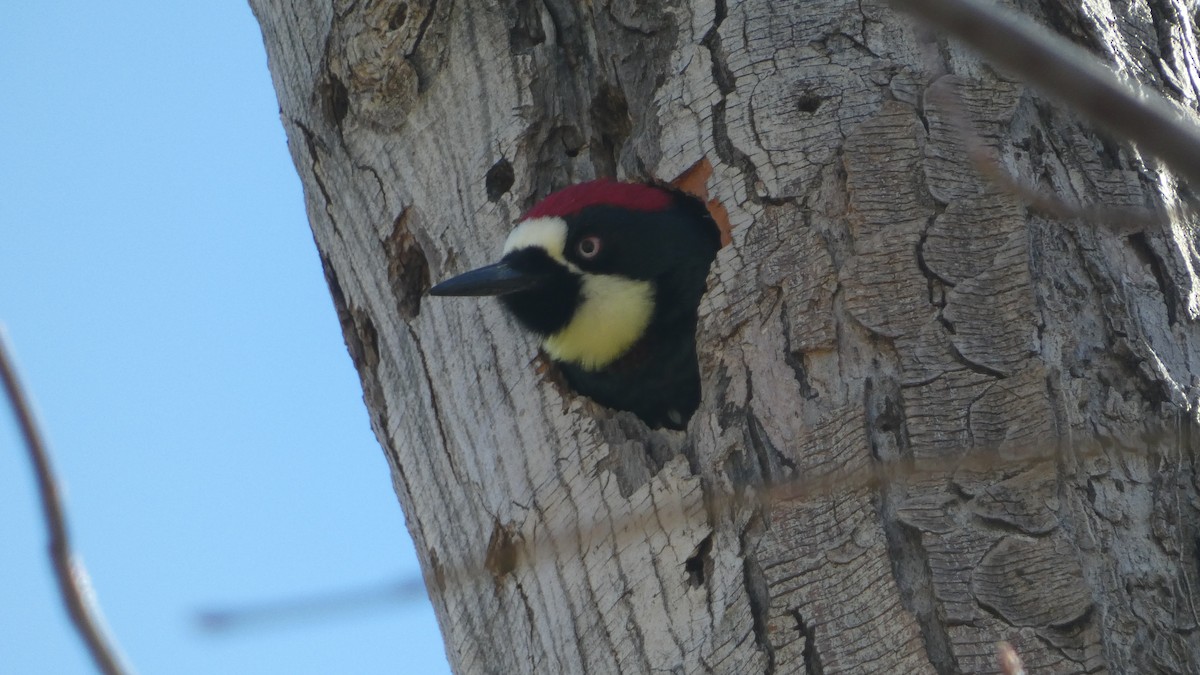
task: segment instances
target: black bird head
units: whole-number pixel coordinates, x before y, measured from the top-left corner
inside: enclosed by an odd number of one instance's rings
[[[526,328],[538,334],[548,355],[561,365],[572,388],[611,408],[632,411],[653,427],[683,428],[701,400],[695,342],[697,311],[708,270],[720,245],[720,233],[701,200],[667,186],[597,180],[569,187],[549,195],[526,214],[507,238],[500,262],[449,279],[433,287],[429,294],[443,296],[497,295],[507,310]]]

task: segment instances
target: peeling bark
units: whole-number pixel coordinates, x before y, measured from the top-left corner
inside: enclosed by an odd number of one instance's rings
[[[1197,455],[1194,437],[1200,357],[1197,218],[1179,206],[1190,194],[1169,172],[1092,130],[954,44],[932,38],[883,5],[837,0],[805,3],[711,0],[672,4],[507,0],[475,3],[251,0],[262,27],[284,123],[336,308],[426,576],[453,666],[458,672],[995,673],[995,642],[1012,640],[1030,672],[1200,672]],[[708,194],[727,211],[731,239],[714,264],[698,332],[705,397],[686,434],[654,430],[575,395],[494,302],[425,301],[428,283],[492,260],[514,219],[553,188],[597,176],[673,179],[706,162]],[[1025,13],[1084,45],[1120,72],[1166,92],[1194,113],[1200,84],[1196,15],[1182,0],[1041,2],[1019,2]],[[1164,226],[1126,236],[1081,222],[1052,222],[973,171],[942,90],[953,90],[982,142],[1014,174],[1077,203],[1163,207],[1174,215]],[[944,459],[951,474],[765,504],[750,498],[772,485],[912,459]],[[1048,444],[1063,448],[1054,460],[990,470],[952,470],[960,457]]]

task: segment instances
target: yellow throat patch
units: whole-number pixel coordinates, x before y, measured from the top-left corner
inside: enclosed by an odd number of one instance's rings
[[[653,309],[653,288],[650,282],[609,275],[586,274],[582,275],[582,291],[583,300],[569,324],[558,332],[546,338],[542,346],[556,360],[575,363],[587,370],[595,370],[605,367],[624,354],[643,334],[649,323]]]

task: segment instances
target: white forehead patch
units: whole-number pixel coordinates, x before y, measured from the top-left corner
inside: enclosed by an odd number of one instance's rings
[[[542,217],[527,220],[520,223],[509,235],[504,245],[503,254],[507,254],[515,250],[527,248],[539,248],[544,250],[554,259],[565,264],[564,252],[567,234],[567,224],[562,218],[554,217]]]

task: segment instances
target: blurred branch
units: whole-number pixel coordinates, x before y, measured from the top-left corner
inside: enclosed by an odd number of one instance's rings
[[[610,538],[619,548],[652,530],[678,528],[691,517],[702,518],[704,513],[745,508],[771,509],[789,502],[805,502],[866,490],[877,490],[887,486],[949,480],[958,475],[997,476],[1016,470],[1030,476],[1051,475],[1061,467],[1088,460],[1121,458],[1126,461],[1155,456],[1159,446],[1190,442],[1190,431],[1154,430],[1129,439],[1104,438],[1058,443],[988,445],[966,448],[953,455],[902,458],[885,462],[869,462],[854,468],[841,468],[824,474],[807,472],[779,483],[735,486],[732,490],[706,494],[699,491],[685,497],[668,512],[656,501],[656,507],[617,522],[605,516],[528,539],[523,532],[503,542],[504,551],[496,554],[490,547],[488,555],[518,561],[517,566],[532,566],[560,555],[565,540],[570,550],[590,550],[600,541]],[[472,561],[440,567],[431,578],[440,586],[471,583],[493,576],[485,561]],[[418,584],[416,577],[409,583]]]
[[[102,619],[90,593],[85,567],[74,559],[67,530],[66,518],[48,451],[35,420],[31,407],[18,378],[8,347],[4,331],[0,327],[0,374],[34,470],[45,522],[49,537],[49,551],[60,595],[71,619],[99,670],[107,675],[118,675],[127,671],[102,628]]]
[[[1126,208],[1109,205],[1084,206],[1043,191],[1011,174],[1004,168],[995,151],[986,146],[977,130],[967,115],[963,101],[954,88],[960,83],[954,76],[944,76],[926,90],[926,99],[936,102],[945,112],[948,122],[956,132],[972,165],[979,174],[1006,192],[1015,196],[1036,212],[1061,220],[1077,219],[1104,226],[1117,235],[1128,235],[1152,225],[1167,224],[1167,215],[1144,208]]]
[[[238,608],[224,608],[198,612],[197,621],[202,629],[214,633],[243,629],[254,624],[277,624],[305,619],[325,619],[332,614],[364,609],[372,605],[399,603],[403,604],[427,598],[427,591],[423,579],[418,577],[382,585],[329,593],[302,598],[289,599]]]
[[[1200,128],[1168,100],[1155,92],[1129,86],[1094,56],[1031,21],[984,0],[890,0],[893,7],[914,15],[930,26],[955,36],[994,63],[1011,71],[1118,136],[1128,139],[1144,151],[1158,158],[1194,185],[1200,186]]]
[[[997,659],[1002,675],[1026,675],[1026,671],[1024,667],[1023,663],[1014,647],[1006,641],[1002,641],[997,644]]]

